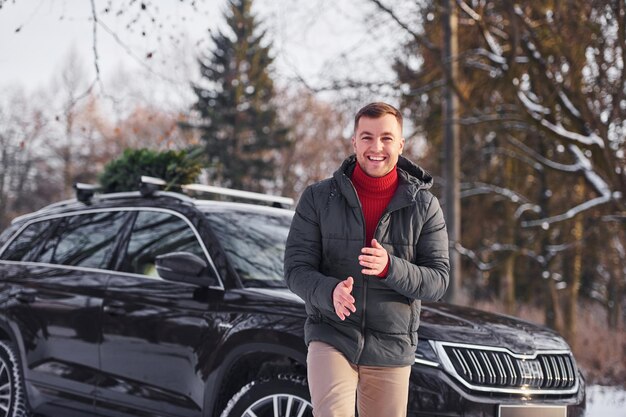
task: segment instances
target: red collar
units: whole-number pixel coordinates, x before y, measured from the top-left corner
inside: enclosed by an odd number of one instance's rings
[[[351,178],[355,186],[359,192],[370,196],[374,196],[379,198],[386,197],[393,195],[397,187],[398,182],[397,167],[395,167],[387,174],[381,177],[371,177],[365,173],[357,162]]]

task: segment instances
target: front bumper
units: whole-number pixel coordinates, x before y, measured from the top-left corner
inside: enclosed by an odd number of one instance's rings
[[[409,393],[408,415],[418,417],[434,416],[485,417],[499,417],[500,405],[524,405],[567,406],[567,417],[583,417],[586,405],[585,396],[585,381],[579,373],[578,393],[563,395],[537,395],[507,394],[483,392],[472,392],[452,378],[440,367],[433,367],[419,364],[415,364],[412,368],[410,380]]]

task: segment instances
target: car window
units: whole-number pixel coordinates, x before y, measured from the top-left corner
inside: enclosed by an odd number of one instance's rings
[[[185,251],[196,255],[205,260],[206,256],[194,232],[186,222],[173,214],[154,211],[142,211],[138,213],[133,227],[125,256],[121,267],[122,271],[152,276],[158,276],[155,266],[155,260],[158,255],[173,252]]]
[[[23,224],[23,223],[16,223],[12,224],[6,229],[0,233],[0,248],[3,248],[8,241],[22,228]]]
[[[246,287],[285,287],[283,272],[283,261],[286,241],[291,221],[291,215],[270,214],[239,211],[231,211],[227,212],[215,212],[205,213],[213,230],[242,281]]]
[[[29,224],[15,239],[14,238],[2,255],[3,260],[19,261],[26,260],[32,255],[37,245],[45,235],[45,232],[51,227],[52,223],[51,221],[40,221]]]
[[[116,240],[123,226],[126,216],[125,212],[101,212],[68,216],[61,219],[53,235],[49,237],[35,261],[56,264],[107,269],[115,247]]]

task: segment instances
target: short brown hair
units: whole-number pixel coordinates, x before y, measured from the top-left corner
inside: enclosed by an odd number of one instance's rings
[[[399,110],[392,106],[386,103],[382,102],[374,102],[368,104],[360,109],[357,113],[354,120],[354,131],[356,132],[358,125],[358,123],[361,117],[374,118],[374,119],[379,118],[387,114],[393,115],[396,119],[400,127],[400,131],[402,131],[403,117]]]

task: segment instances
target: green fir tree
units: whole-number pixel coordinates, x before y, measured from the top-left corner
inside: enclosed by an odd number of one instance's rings
[[[276,108],[273,102],[275,92],[269,69],[273,59],[270,55],[270,44],[265,39],[265,32],[259,30],[257,21],[251,10],[252,0],[229,0],[226,15],[228,30],[211,36],[215,49],[206,57],[199,59],[202,77],[207,84],[193,86],[198,99],[194,107],[201,115],[203,122],[201,128],[209,163],[209,178],[215,184],[240,189],[262,191],[275,179],[278,149],[288,145],[287,130],[279,122]]]
[[[138,190],[141,176],[150,176],[162,179],[168,183],[164,190],[179,190],[181,185],[195,183],[202,170],[202,149],[157,151],[148,149],[126,149],[122,155],[116,159],[109,162],[100,176],[101,191],[108,193]]]

